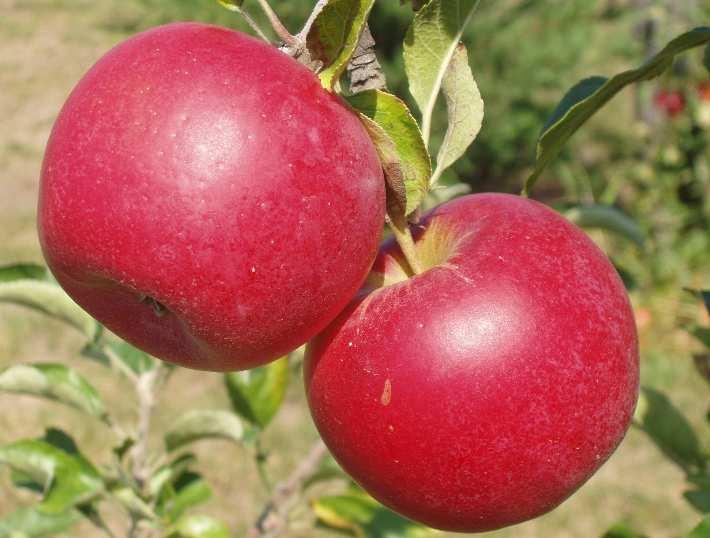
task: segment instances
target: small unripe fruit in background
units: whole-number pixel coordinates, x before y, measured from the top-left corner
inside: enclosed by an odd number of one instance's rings
[[[309,344],[305,366],[305,381],[310,408],[317,428],[339,464],[378,501],[412,519],[440,529],[469,532],[491,530],[533,518],[553,509],[580,487],[611,455],[629,426],[638,393],[638,345],[633,315],[624,286],[611,263],[584,233],[550,209],[533,201],[506,194],[471,195],[438,206],[414,228],[417,250],[427,271],[409,278],[398,246],[388,242],[381,250],[361,295],[322,333]]]
[[[272,46],[228,29],[193,23],[179,23],[156,28],[129,39],[106,54],[76,86],[56,121],[44,158],[39,201],[39,233],[46,261],[62,286],[82,307],[123,338],[157,357],[193,368],[215,370],[245,369],[265,363],[303,344],[335,317],[361,285],[377,252],[384,215],[384,180],[375,149],[357,117],[335,96],[323,90],[315,74]]]

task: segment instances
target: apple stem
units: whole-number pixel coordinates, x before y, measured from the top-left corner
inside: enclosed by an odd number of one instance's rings
[[[270,5],[267,0],[258,0],[259,5],[269,21],[274,31],[283,43],[292,47],[300,47],[301,41],[299,38],[291,34],[281,21],[277,14]]]
[[[403,215],[388,215],[387,221],[398,244],[409,266],[410,272],[410,276],[421,274],[424,270],[415,245],[406,217]]]

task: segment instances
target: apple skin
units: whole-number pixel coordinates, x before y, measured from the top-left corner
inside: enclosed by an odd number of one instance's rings
[[[106,54],[79,82],[60,113],[48,143],[42,170],[38,214],[39,234],[46,261],[61,285],[79,304],[118,335],[155,356],[191,368],[221,371],[255,367],[291,351],[320,331],[347,305],[364,280],[378,251],[384,215],[384,180],[376,152],[358,118],[335,96],[323,90],[315,74],[272,46],[228,29],[194,23],[178,23],[155,28],[127,40]]]
[[[607,258],[582,231],[542,204],[512,195],[486,194],[463,197],[436,207],[414,231],[417,247],[427,244],[442,253],[439,264],[406,281],[400,265],[401,254],[396,244],[385,242],[363,291],[331,325],[310,343],[305,358],[305,386],[314,422],[336,460],[368,492],[385,505],[407,517],[439,529],[464,532],[488,531],[527,520],[553,509],[580,487],[613,452],[629,426],[638,393],[638,347],[633,315],[623,284]]]

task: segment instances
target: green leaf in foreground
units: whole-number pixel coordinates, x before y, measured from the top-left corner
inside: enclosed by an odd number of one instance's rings
[[[348,102],[360,113],[362,120],[374,143],[383,166],[389,188],[396,196],[396,206],[407,215],[413,212],[421,203],[428,189],[431,172],[431,163],[418,124],[402,100],[391,94],[378,90],[368,90],[347,97]]]
[[[434,185],[445,169],[450,166],[463,155],[481,130],[484,113],[484,104],[470,68],[468,61],[468,56],[465,46],[460,44],[456,48],[445,74],[442,84],[442,90],[447,106],[448,124],[446,133],[438,153],[435,171],[430,181],[430,185]]]
[[[196,515],[182,517],[167,534],[165,538],[230,538],[229,529],[221,522],[207,516]]]
[[[0,302],[11,303],[28,307],[65,322],[79,330],[88,338],[93,338],[98,325],[93,318],[74,302],[56,283],[30,278],[4,281],[0,280]]]
[[[16,280],[28,279],[35,280],[49,280],[50,278],[48,269],[40,265],[27,263],[23,263],[19,264],[13,264],[0,267],[0,283],[4,282],[8,282]]]
[[[621,237],[631,241],[640,247],[644,247],[645,237],[643,232],[637,223],[630,217],[617,208],[610,206],[595,204],[586,204],[573,207],[567,210],[564,214],[567,219],[579,226],[583,228],[597,228],[609,231]]]
[[[687,50],[710,42],[710,27],[700,27],[683,34],[672,40],[659,52],[638,68],[623,72],[609,79],[602,77],[594,77],[581,81],[569,90],[555,110],[545,126],[538,141],[536,163],[533,172],[527,180],[523,193],[528,193],[546,166],[557,156],[568,139],[597,111],[627,85],[659,76],[670,66],[676,55]]]
[[[0,521],[0,538],[13,538],[17,536],[29,538],[39,538],[54,535],[67,530],[72,527],[75,523],[81,519],[81,515],[77,512],[73,510],[68,511],[57,514],[47,514],[35,508],[24,508],[9,514]]]
[[[283,401],[288,383],[290,373],[288,357],[284,357],[261,367],[243,371],[227,373],[224,378],[230,400],[234,411],[253,424],[261,428],[266,427],[276,414]]]
[[[57,514],[94,499],[104,491],[104,484],[97,470],[79,454],[70,454],[42,440],[22,440],[0,448],[0,464],[5,464],[43,486],[44,498],[39,507],[43,512]]]
[[[328,89],[332,89],[342,74],[355,50],[362,31],[375,0],[329,0],[316,17],[306,38],[306,44],[312,60],[321,62],[323,67],[319,74],[322,85]]]
[[[646,433],[647,433],[664,454],[676,463],[687,472],[692,473],[704,465],[704,460],[695,431],[683,415],[663,393],[644,386],[641,391],[634,419],[635,423]]]
[[[422,129],[424,141],[428,143],[430,132],[432,113],[448,67],[455,53],[464,30],[471,19],[478,5],[479,0],[431,0],[417,13],[405,37],[403,53],[406,73],[408,77],[410,91],[422,114]]]
[[[710,538],[710,516],[706,516],[687,536],[687,538]]]
[[[237,416],[227,411],[219,410],[201,410],[189,412],[177,419],[165,437],[166,446],[168,450],[172,451],[193,442],[205,439],[225,439],[240,444],[244,438],[245,431],[241,422]]]
[[[102,398],[93,386],[75,371],[61,364],[40,363],[38,364],[20,364],[0,369],[0,391],[32,395],[49,399],[65,404],[104,420],[106,414],[106,409]]]
[[[415,538],[433,535],[435,531],[402,517],[386,508],[364,493],[352,492],[344,495],[322,497],[312,502],[312,508],[320,524],[349,533],[360,538]]]

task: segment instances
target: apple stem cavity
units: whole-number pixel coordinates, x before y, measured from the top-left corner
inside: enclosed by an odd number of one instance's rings
[[[409,267],[403,269],[411,276],[421,274],[425,270],[420,258],[405,215],[389,215],[387,221]]]

